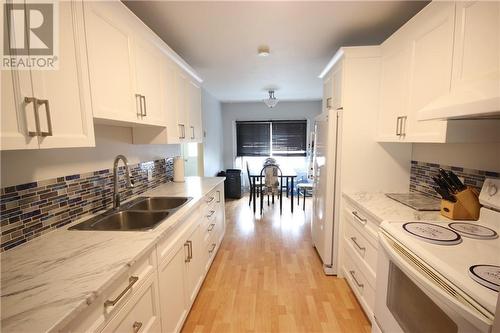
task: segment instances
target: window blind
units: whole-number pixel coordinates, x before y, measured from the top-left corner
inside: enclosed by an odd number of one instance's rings
[[[299,121],[272,121],[272,150],[273,156],[306,156],[307,136],[306,132],[307,130],[307,120],[301,120]]]
[[[270,122],[236,122],[237,144],[237,156],[270,156]]]
[[[307,142],[307,120],[281,120],[277,121],[236,121],[237,149],[237,156],[306,156]]]

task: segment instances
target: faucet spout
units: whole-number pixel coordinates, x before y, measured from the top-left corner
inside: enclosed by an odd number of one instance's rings
[[[126,183],[127,188],[133,188],[133,182],[127,159],[124,155],[119,155],[115,157],[113,167],[113,208],[118,208],[120,205],[120,196],[118,186],[118,165],[120,160],[122,161],[125,167]]]

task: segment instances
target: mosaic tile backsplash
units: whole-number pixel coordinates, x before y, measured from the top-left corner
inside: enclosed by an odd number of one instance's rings
[[[411,161],[410,180],[410,192],[419,192],[440,198],[440,197],[431,186],[435,184],[434,183],[431,177],[437,175],[439,168],[442,168],[446,170],[452,170],[457,176],[463,178],[465,186],[471,186],[481,190],[485,178],[500,178],[500,173],[488,171],[478,170],[452,166],[442,165],[417,161]]]
[[[113,169],[105,169],[83,174],[77,174],[2,188],[0,195],[0,252],[14,248],[39,236],[63,226],[83,216],[92,214],[107,207],[111,207],[113,191]],[[134,188],[125,190],[125,166],[120,166],[119,171],[119,179],[120,191],[122,200],[142,193],[172,179],[173,175],[173,157],[158,160],[129,165],[134,183]],[[148,181],[147,172],[151,168],[153,179]]]

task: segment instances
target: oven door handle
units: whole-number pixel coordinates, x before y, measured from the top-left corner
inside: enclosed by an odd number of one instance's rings
[[[386,254],[395,265],[400,269],[429,297],[437,304],[443,304],[449,308],[458,315],[466,319],[470,323],[477,327],[491,327],[494,317],[488,311],[478,304],[473,305],[474,301],[471,299],[471,303],[465,304],[448,294],[442,287],[437,285],[437,282],[433,282],[431,277],[421,268],[414,264],[407,262],[412,259],[405,260],[389,242],[395,242],[385,235],[385,231],[379,231],[379,243]],[[442,276],[438,272],[421,262],[418,263],[437,276]],[[446,281],[443,277],[442,281]],[[399,246],[402,245],[395,243]]]

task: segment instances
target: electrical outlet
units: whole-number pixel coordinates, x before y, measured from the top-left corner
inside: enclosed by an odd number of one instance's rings
[[[148,181],[152,181],[153,179],[153,170],[151,169],[147,169],[147,177]]]

